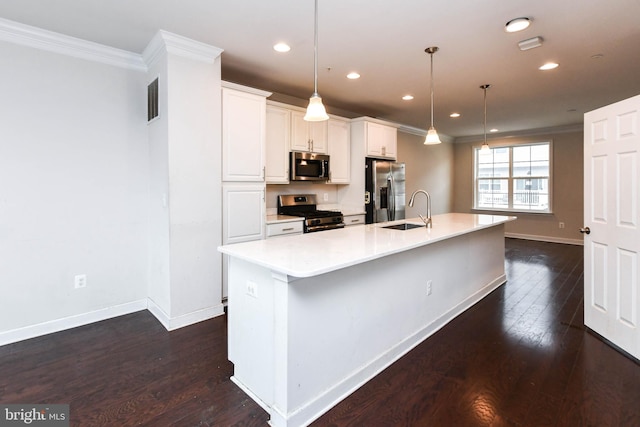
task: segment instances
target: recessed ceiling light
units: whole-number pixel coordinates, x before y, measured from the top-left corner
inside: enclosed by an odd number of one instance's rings
[[[590,57],[593,59],[600,59],[604,57],[604,55],[600,53],[601,54],[595,54]]]
[[[461,116],[461,114],[456,112],[452,113],[450,115],[451,118],[457,118]]]
[[[500,131],[496,128],[491,128],[489,132],[494,133]]]
[[[401,98],[406,101],[413,100],[414,98],[414,96],[410,95],[406,95]]]
[[[274,50],[282,53],[290,51],[290,46],[285,43],[278,43],[273,46],[273,48]]]
[[[350,72],[347,76],[348,79],[357,79],[361,77],[359,73],[355,72]]]
[[[539,67],[539,70],[551,70],[556,68],[560,65],[559,64],[551,62],[549,62]]]
[[[525,29],[529,26],[531,22],[529,18],[523,17],[519,17],[521,18],[516,18],[509,21],[505,24],[505,31],[510,33],[515,32],[521,31]]]

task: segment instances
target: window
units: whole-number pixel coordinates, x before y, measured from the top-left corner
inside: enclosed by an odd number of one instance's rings
[[[475,153],[475,169],[474,208],[484,210],[531,212],[551,213],[551,143],[545,142],[532,144],[494,147],[487,151],[481,151],[479,147],[474,149]]]

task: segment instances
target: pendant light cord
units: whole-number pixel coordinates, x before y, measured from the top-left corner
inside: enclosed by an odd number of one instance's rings
[[[317,51],[318,41],[318,0],[315,0],[315,13],[314,36],[314,95],[318,95],[317,87],[318,73],[318,55]]]
[[[430,72],[431,76],[430,80],[430,92],[431,112],[431,128],[433,128],[434,118],[434,99],[433,78],[433,53],[434,52],[430,53]]]
[[[487,117],[486,98],[486,93],[488,86],[489,85],[484,85],[483,90],[484,88],[484,145],[487,145],[487,136],[486,129]]]

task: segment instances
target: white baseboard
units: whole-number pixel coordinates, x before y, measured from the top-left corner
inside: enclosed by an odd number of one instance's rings
[[[173,318],[169,317],[166,312],[159,307],[153,300],[149,299],[148,300],[147,308],[168,331],[170,331],[191,325],[203,321],[219,316],[224,314],[224,305],[221,303],[215,306],[204,309]]]
[[[567,244],[583,246],[584,244],[583,240],[577,239],[573,239],[559,238],[547,236],[532,235],[512,233],[505,233],[505,237],[518,239],[538,241],[553,243]]]
[[[147,299],[136,301],[77,315],[45,322],[29,326],[0,333],[0,346],[32,338],[73,328],[108,319],[132,313],[147,309]]]
[[[224,314],[224,307],[222,303],[216,306],[174,318],[170,318],[150,299],[144,299],[116,306],[45,322],[17,329],[0,332],[0,346],[17,342],[97,322],[124,315],[148,309],[161,323],[169,331],[194,324]]]

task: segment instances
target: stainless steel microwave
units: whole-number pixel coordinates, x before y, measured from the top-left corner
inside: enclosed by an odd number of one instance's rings
[[[304,152],[291,152],[290,161],[290,181],[325,181],[329,180],[329,156],[323,154]]]

